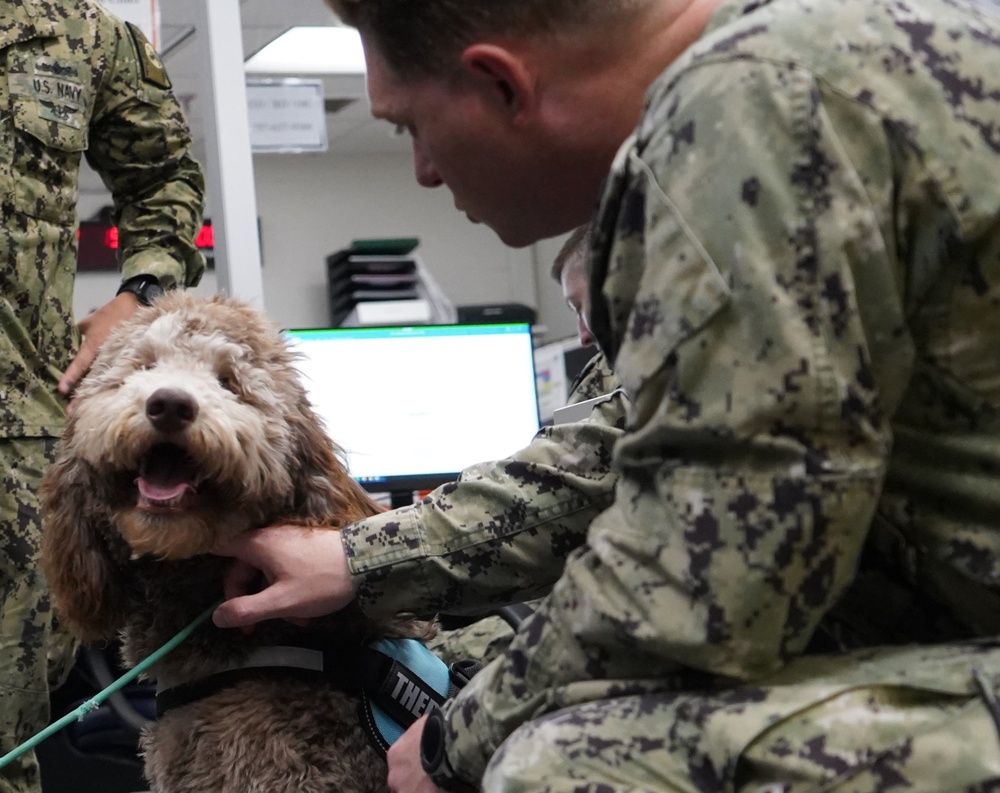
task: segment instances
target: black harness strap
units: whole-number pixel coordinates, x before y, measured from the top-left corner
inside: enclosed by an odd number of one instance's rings
[[[335,653],[306,647],[264,647],[254,652],[245,661],[227,669],[194,680],[173,684],[160,679],[156,695],[157,716],[161,717],[170,710],[200,700],[246,680],[274,678],[291,678],[303,681],[315,680],[319,677],[335,684],[344,691],[355,691],[359,685],[356,676],[358,661],[353,653]]]
[[[448,695],[438,691],[401,661],[371,647],[363,647],[346,654],[322,654],[322,663],[318,663],[318,655],[311,655],[297,662],[293,660],[298,648],[281,648],[264,648],[244,664],[194,680],[164,687],[156,693],[156,710],[158,719],[171,710],[203,699],[246,680],[278,677],[285,679],[314,680],[318,677],[328,681],[336,681],[346,691],[355,691],[360,694],[359,717],[372,745],[383,753],[388,750],[389,742],[383,732],[387,718],[396,723],[388,727],[389,731],[409,728],[432,704],[441,705],[460,690],[482,666],[477,660],[457,662],[448,669]],[[436,657],[432,663],[443,665]],[[433,658],[429,650],[424,653]],[[319,651],[305,650],[309,654]]]
[[[534,609],[525,603],[515,603],[504,607],[498,608],[494,613],[506,621],[515,631],[519,629],[522,622],[531,617],[534,613]]]
[[[217,673],[186,683],[181,684],[156,692],[156,712],[158,719],[171,710],[201,700],[247,680],[274,678],[286,679],[291,678],[305,682],[321,677],[325,680],[334,680],[335,676],[327,672],[281,666],[260,666],[242,669],[232,669]],[[343,686],[344,690],[351,690],[352,686]]]

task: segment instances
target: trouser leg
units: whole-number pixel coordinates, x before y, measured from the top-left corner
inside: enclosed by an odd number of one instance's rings
[[[505,650],[513,636],[513,628],[500,617],[490,616],[464,627],[445,631],[440,631],[436,637],[428,643],[428,648],[448,664],[473,659],[485,665],[498,656]]]
[[[561,710],[525,725],[511,735],[494,756],[487,769],[482,786],[485,793],[613,793],[619,791],[660,791],[672,793],[692,793],[702,789],[691,778],[700,772],[685,762],[684,754],[670,746],[671,719],[677,718],[671,702],[659,695],[644,695],[594,702]]]
[[[733,687],[710,692],[640,695],[591,702],[554,712],[517,729],[496,751],[483,778],[486,793],[615,793],[629,791],[660,791],[667,793],[922,793],[987,793],[1000,788],[1000,708],[990,706],[1000,688],[1000,647],[959,646],[895,649],[830,659],[801,659],[765,685]]]
[[[76,644],[62,630],[53,635],[50,604],[44,577],[39,567],[40,528],[38,486],[51,455],[53,443],[50,439],[0,440],[0,754],[5,754],[47,726],[49,719],[49,672],[60,683],[71,663]],[[0,770],[0,792],[5,793],[37,793],[41,790],[37,762],[31,752]]]
[[[747,749],[741,762],[737,790],[743,793],[875,793],[897,789],[909,793],[985,792],[1000,789],[1000,745],[995,724],[986,703],[980,698],[898,688],[887,690],[862,689],[845,693],[786,720],[760,737]]]

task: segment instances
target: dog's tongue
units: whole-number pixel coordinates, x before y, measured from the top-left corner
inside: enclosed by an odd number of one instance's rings
[[[184,451],[172,445],[165,444],[154,447],[142,461],[138,476],[135,480],[139,493],[140,505],[144,502],[153,505],[180,504],[181,496],[197,493],[196,489],[192,483],[195,473],[193,461]]]
[[[170,485],[161,483],[151,482],[142,477],[136,478],[136,483],[141,497],[151,501],[168,501],[179,497],[186,491],[190,491],[194,492],[194,488],[187,482],[180,482]]]

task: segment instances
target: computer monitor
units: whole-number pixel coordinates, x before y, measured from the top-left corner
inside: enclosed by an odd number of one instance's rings
[[[350,474],[370,492],[404,492],[427,489],[454,480],[459,472],[475,463],[501,459],[527,444],[540,427],[530,327],[527,323],[287,330],[291,344],[300,354],[299,366],[308,395],[332,439],[345,450]]]

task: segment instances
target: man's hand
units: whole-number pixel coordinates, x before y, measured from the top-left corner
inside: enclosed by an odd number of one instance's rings
[[[132,315],[139,306],[137,298],[132,293],[124,293],[117,296],[102,307],[82,319],[78,325],[81,336],[81,343],[79,351],[67,368],[58,385],[58,390],[61,394],[69,396],[77,384],[87,372],[96,357],[101,346],[116,326]]]
[[[404,733],[389,749],[387,755],[388,771],[387,786],[395,793],[444,793],[427,775],[423,769],[420,756],[420,742],[427,716],[423,716],[411,725]]]
[[[243,534],[215,551],[219,555],[234,557],[236,561],[227,573],[224,584],[226,600],[214,613],[213,620],[218,627],[249,627],[264,620],[281,618],[300,624],[306,620],[339,611],[354,599],[345,549],[339,531],[288,526],[266,528]]]

